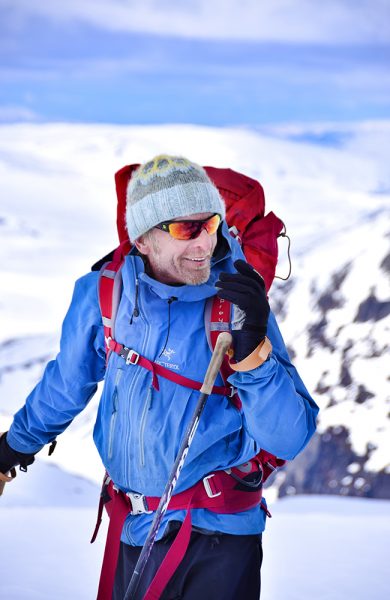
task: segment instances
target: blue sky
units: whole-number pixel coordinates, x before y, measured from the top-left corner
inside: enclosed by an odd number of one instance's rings
[[[154,0],[68,0],[66,6],[46,0],[0,0],[0,122],[49,121],[131,123],[193,123],[209,125],[251,125],[289,121],[337,121],[390,118],[390,0],[328,0],[323,7],[319,0],[205,0],[171,0],[164,5]]]

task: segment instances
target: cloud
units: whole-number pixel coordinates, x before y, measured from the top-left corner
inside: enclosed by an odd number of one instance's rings
[[[33,122],[41,120],[38,114],[32,110],[24,106],[16,105],[2,105],[0,108],[0,123],[17,122]]]
[[[73,0],[62,3],[42,0],[38,3],[27,0],[0,0],[0,5],[8,14],[12,26],[17,27],[32,15],[42,16],[55,21],[81,21],[102,29],[114,31],[139,31],[157,34],[214,39],[240,39],[264,41],[278,41],[299,43],[352,44],[390,43],[390,0],[328,0],[324,2],[309,0],[234,0],[172,0],[165,2],[158,0]]]

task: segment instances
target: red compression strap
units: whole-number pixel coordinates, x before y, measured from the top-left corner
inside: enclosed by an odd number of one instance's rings
[[[212,349],[214,349],[219,335],[222,331],[227,330],[228,332],[230,328],[231,308],[231,303],[217,296],[213,296],[212,302],[210,320],[210,341]],[[220,372],[225,383],[227,383],[228,378],[233,372],[229,364],[229,359],[226,354],[221,365]],[[237,409],[241,409],[242,403],[237,393],[235,393],[231,399],[233,404],[235,405]]]
[[[168,369],[157,363],[153,362],[146,358],[138,354],[139,357],[134,364],[139,365],[153,373],[153,387],[157,390],[159,390],[157,375],[159,375],[182,386],[191,388],[199,391],[203,384],[199,382],[183,376]],[[213,394],[217,394],[225,396],[230,396],[232,388],[223,386],[213,386],[212,391]],[[109,349],[120,355],[121,355],[124,350],[124,346],[111,339],[108,345]]]
[[[110,515],[110,520],[107,535],[103,560],[100,577],[97,600],[110,600],[112,597],[112,592],[114,584],[115,574],[119,553],[121,534],[125,521],[130,509],[130,505],[125,495],[121,493],[117,493],[113,491],[113,495],[107,507]]]
[[[159,600],[166,586],[183,559],[188,547],[190,539],[192,526],[191,511],[188,510],[185,518],[173,542],[156,573],[144,596],[144,600]]]

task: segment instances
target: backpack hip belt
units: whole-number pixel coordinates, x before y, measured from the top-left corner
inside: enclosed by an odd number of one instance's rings
[[[173,543],[160,566],[143,599],[151,600],[159,597],[185,555],[190,539],[192,525],[191,516],[191,508],[205,509],[222,514],[231,514],[245,511],[260,505],[267,515],[271,516],[262,498],[262,484],[263,472],[261,463],[255,458],[239,467],[234,467],[225,471],[217,471],[210,473],[190,488],[172,496],[167,510],[186,510],[186,515]],[[158,508],[160,498],[131,492],[126,493],[116,487],[110,477],[106,476],[102,489],[96,526],[91,541],[95,541],[102,518],[103,507],[105,507],[110,518],[100,579],[97,600],[110,600],[112,593],[123,525],[128,515],[150,514]],[[255,484],[246,481],[242,474],[253,476],[257,474],[257,480]]]

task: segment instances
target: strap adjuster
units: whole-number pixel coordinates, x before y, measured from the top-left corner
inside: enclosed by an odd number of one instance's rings
[[[220,496],[222,492],[220,491],[213,493],[209,480],[215,476],[215,473],[211,473],[211,474],[203,478],[203,483],[206,493],[209,498],[214,498]]]
[[[148,507],[145,495],[139,493],[131,492],[127,492],[126,495],[130,500],[132,509],[129,513],[133,516],[143,514],[150,514],[154,511],[148,510]]]
[[[121,356],[125,359],[126,365],[135,365],[138,363],[140,356],[135,350],[124,347],[122,353],[121,351]]]

